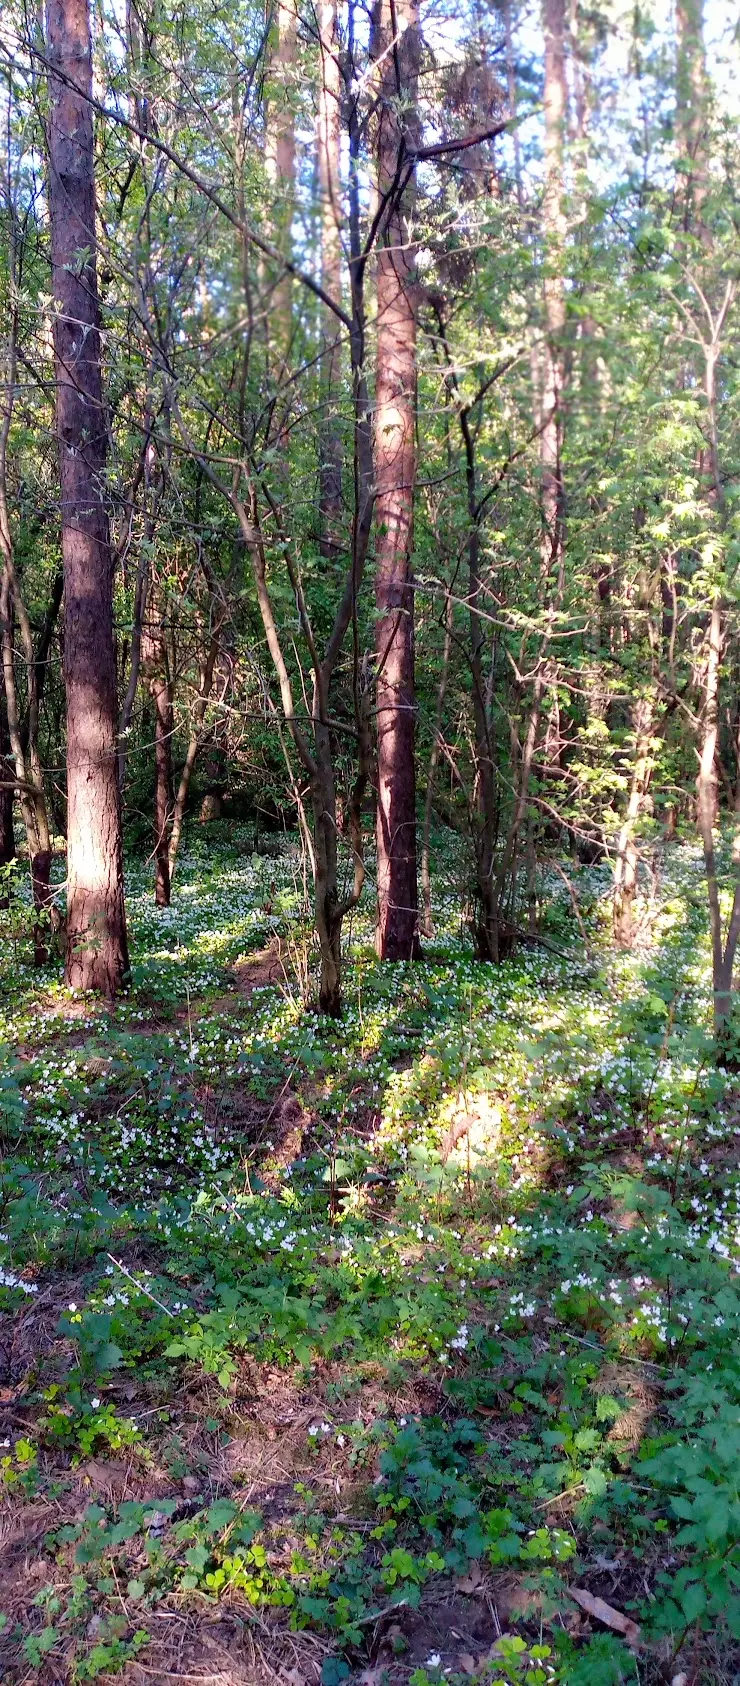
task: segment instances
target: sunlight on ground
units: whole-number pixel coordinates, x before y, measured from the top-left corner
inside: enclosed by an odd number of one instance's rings
[[[371,956],[369,911],[355,921],[341,1025],[320,1020],[305,1006],[289,947],[303,940],[293,845],[278,860],[238,855],[239,837],[229,846],[194,843],[180,867],[171,910],[156,911],[147,872],[128,870],[134,987],[115,1012],[70,1000],[51,971],[39,1005],[38,978],[7,942],[3,959],[4,1206],[0,1290],[6,1325],[24,1330],[7,1349],[3,1393],[15,1412],[3,1475],[10,1499],[22,1492],[31,1510],[60,1495],[43,1587],[23,1585],[15,1642],[26,1654],[49,1624],[83,1657],[95,1611],[116,1657],[135,1671],[134,1624],[117,1634],[102,1568],[116,1563],[146,1631],[153,1612],[189,1594],[269,1612],[348,1671],[360,1667],[376,1609],[427,1610],[465,1576],[499,1602],[506,1629],[524,1641],[504,1666],[494,1630],[464,1644],[484,1679],[521,1680],[544,1619],[553,1680],[650,1680],[683,1633],[733,1617],[740,1518],[736,1489],[740,1114],[729,1078],[711,1064],[705,918],[692,846],[664,852],[636,950],[616,955],[608,943],[608,871],[595,867],[570,873],[590,939],[587,953],[562,880],[548,884],[547,942],[495,969],[477,964],[460,943],[460,908],[452,886],[438,886],[438,936],[418,966],[382,966]],[[566,1600],[574,1579],[644,1624],[647,1640],[638,1677],[622,1636],[598,1639]],[[291,1479],[278,1512],[258,1471],[244,1499],[235,1452],[269,1427]],[[469,1677],[459,1643],[444,1633],[438,1663],[427,1665],[412,1621],[388,1680]],[[115,1469],[125,1455],[133,1472],[128,1507],[113,1494],[80,1522],[79,1472],[101,1456]],[[281,938],[278,983],[251,982],[250,959]],[[59,1584],[65,1614],[42,1615]],[[29,1327],[23,1316],[36,1303],[50,1310]],[[679,1526],[694,1528],[692,1553],[683,1550]]]

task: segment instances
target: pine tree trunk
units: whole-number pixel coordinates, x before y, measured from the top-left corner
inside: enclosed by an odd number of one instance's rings
[[[123,881],[122,838],[116,759],[117,709],[112,596],[112,564],[103,483],[106,449],[106,425],[103,403],[95,242],[96,234],[92,116],[87,97],[92,93],[91,41],[87,0],[47,0],[47,29],[50,63],[49,182],[56,379],[56,424],[59,450],[65,599],[64,666],[67,718],[68,859],[67,984],[113,996],[121,989],[128,967]]]
[[[417,0],[381,0],[376,38],[376,56],[380,64],[380,107],[378,123],[378,190],[381,202],[387,197],[377,264],[377,361],[375,451],[376,488],[377,726],[377,851],[378,925],[376,944],[380,958],[408,960],[419,952],[416,853],[414,632],[412,563],[414,488],[416,461],[415,438],[417,310],[413,250],[409,243],[410,178],[406,152],[415,145],[419,47]]]

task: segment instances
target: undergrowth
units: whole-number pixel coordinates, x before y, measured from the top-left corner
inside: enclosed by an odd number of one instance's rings
[[[301,871],[289,842],[277,860],[240,853],[239,839],[190,843],[170,911],[155,910],[145,869],[129,869],[134,985],[114,1013],[68,995],[51,969],[39,991],[17,902],[11,906],[1,957],[0,1404],[6,1418],[0,1472],[8,1523],[0,1640],[3,1681],[165,1677],[159,1634],[167,1613],[225,1611],[270,1678],[295,1656],[298,1678],[427,1686],[439,1680],[577,1686],[688,1680],[721,1686],[740,1675],[740,1330],[737,1094],[733,1077],[712,1060],[703,911],[692,848],[673,846],[656,864],[642,940],[630,956],[613,952],[606,933],[608,874],[592,867],[549,883],[544,941],[496,969],[476,964],[461,942],[457,894],[440,881],[435,904],[439,933],[422,962],[408,968],[375,962],[368,924],[356,919],[347,960],[345,1017],[340,1025],[317,1018],[300,983],[313,962],[301,912]],[[590,937],[588,951],[572,911],[571,888]],[[268,947],[272,982],[256,956]]]

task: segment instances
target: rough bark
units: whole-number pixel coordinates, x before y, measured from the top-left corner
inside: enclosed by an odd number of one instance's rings
[[[48,138],[57,433],[59,456],[65,601],[64,664],[67,722],[68,855],[67,865],[68,907],[66,979],[70,986],[113,996],[121,989],[128,971],[120,810],[116,759],[117,709],[112,597],[112,565],[103,482],[106,449],[96,259],[96,230],[92,112],[87,97],[93,92],[88,0],[47,0],[48,55],[51,63]]]
[[[376,495],[377,721],[377,815],[376,824],[378,904],[377,950],[382,959],[408,960],[419,952],[416,841],[415,761],[414,615],[412,567],[414,488],[416,464],[415,433],[417,308],[414,253],[410,231],[413,172],[408,153],[418,144],[416,110],[419,52],[417,0],[380,0],[375,35],[375,53],[379,63],[379,111],[377,129],[377,174],[379,203],[383,210],[377,265],[377,359],[375,448]]]

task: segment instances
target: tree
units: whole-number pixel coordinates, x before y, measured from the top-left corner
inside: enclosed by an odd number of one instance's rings
[[[331,299],[342,300],[342,259],[341,232],[343,217],[343,198],[341,176],[341,92],[340,49],[336,0],[320,0],[318,12],[319,92],[317,120],[317,152],[321,237],[321,280],[324,291]],[[328,305],[321,306],[320,454],[319,469],[319,542],[322,555],[331,557],[341,545],[343,444],[338,412],[341,372],[341,327]]]
[[[377,542],[375,586],[377,617],[376,652],[377,784],[376,834],[378,905],[377,950],[383,959],[407,960],[419,953],[416,842],[413,533],[414,522],[417,305],[411,225],[415,152],[419,143],[417,97],[419,66],[419,21],[416,0],[379,0],[373,49],[378,68],[377,185],[381,213],[376,273],[377,323],[375,453]]]
[[[67,733],[67,983],[113,997],[123,986],[128,970],[121,822],[116,754],[117,710],[111,555],[105,495],[106,420],[102,388],[100,326],[96,257],[96,219],[93,150],[91,42],[87,0],[48,0],[47,15],[50,108],[48,126],[49,178],[56,400],[64,574],[64,668]]]

